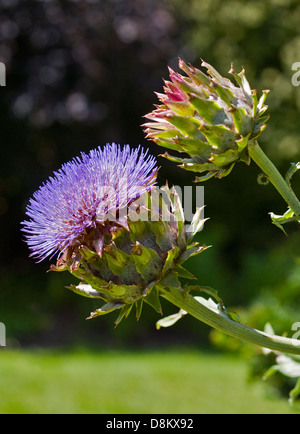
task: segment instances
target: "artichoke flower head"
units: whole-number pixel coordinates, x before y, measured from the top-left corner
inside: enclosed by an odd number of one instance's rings
[[[182,153],[188,154],[190,158],[180,158],[176,156],[171,156],[166,152],[163,156],[172,161],[178,162],[183,169],[205,174],[196,178],[196,181],[203,181],[212,177],[222,178],[230,173],[237,161],[242,161],[250,165],[250,159],[247,149],[250,140],[256,139],[266,127],[269,116],[264,115],[268,107],[264,104],[268,91],[264,91],[259,101],[256,90],[252,90],[246,78],[244,69],[238,75],[231,66],[230,72],[235,79],[237,86],[230,80],[221,76],[212,66],[203,61],[201,65],[207,69],[207,75],[200,70],[192,66],[188,66],[184,61],[179,60],[179,67],[187,74],[184,76],[175,72],[169,67],[170,81],[165,81],[164,94],[156,93],[161,104],[156,106],[155,110],[145,116],[150,121],[143,125],[147,138],[161,146]]]
[[[192,241],[193,236],[201,227],[204,221],[200,219],[201,209],[198,210],[188,231],[185,226],[182,206],[176,191],[163,187],[164,197],[155,190],[156,179],[158,170],[155,159],[139,148],[133,150],[127,145],[122,148],[118,145],[114,144],[93,150],[88,154],[83,153],[65,165],[51,177],[35,192],[26,209],[28,219],[22,222],[27,244],[32,251],[31,255],[39,260],[58,254],[58,260],[49,268],[54,271],[67,271],[79,279],[81,283],[68,287],[76,293],[91,298],[102,300],[107,303],[91,314],[90,318],[101,315],[120,309],[117,323],[130,312],[135,304],[138,319],[144,301],[161,313],[159,297],[161,287],[180,287],[178,277],[193,278],[181,265],[187,258],[200,252],[205,248]]]

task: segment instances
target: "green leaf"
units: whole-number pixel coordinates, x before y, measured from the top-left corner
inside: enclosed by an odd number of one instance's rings
[[[285,234],[286,235],[287,235],[282,225],[288,223],[298,221],[293,211],[289,207],[288,209],[284,215],[280,216],[281,215],[275,215],[273,212],[269,213],[273,224],[280,228]]]
[[[224,111],[215,101],[211,100],[204,99],[194,94],[190,95],[190,102],[196,109],[205,122],[207,122],[212,125],[223,124],[226,117],[226,115]]]
[[[174,115],[175,116],[170,115],[168,117],[167,115],[167,120],[183,134],[189,136],[196,137],[198,131],[201,124],[200,119],[199,120],[194,117],[185,117]]]
[[[160,314],[162,314],[162,310],[160,302],[158,288],[154,287],[149,293],[143,300],[148,304],[155,310]]]
[[[160,156],[165,158],[169,160],[170,161],[178,163],[182,163],[187,160],[179,157],[176,157],[171,155],[167,152],[163,153],[165,154],[160,154]],[[193,161],[192,159],[188,159],[188,161],[192,162]]]
[[[157,275],[161,272],[164,262],[163,260],[154,249],[146,247],[137,241],[133,247],[131,253],[135,262],[136,268],[138,272],[143,278],[145,281],[149,282],[155,279]]]
[[[173,83],[181,90],[187,94],[188,95],[194,93],[201,95],[203,94],[202,86],[195,85],[190,78],[181,76],[180,75],[176,75],[172,77],[172,79]]]
[[[180,257],[178,261],[179,265],[183,263],[189,258],[203,252],[204,251],[211,246],[206,246],[204,245],[200,246],[197,242],[195,243],[190,244]]]
[[[160,280],[159,285],[160,286],[161,286],[164,288],[170,288],[181,289],[181,285],[177,275],[173,272],[168,274]]]
[[[128,223],[130,231],[130,237],[131,241],[135,244],[142,236],[146,231],[146,221],[140,220],[138,222],[129,220]]]
[[[205,163],[200,163],[202,164],[197,163],[193,160],[184,159],[182,164],[179,166],[186,170],[201,173],[208,171],[213,172],[213,171],[217,172],[220,171],[220,167],[217,165],[209,162]]]
[[[252,132],[251,136],[252,141],[253,139],[259,137],[260,134],[266,129],[267,125],[265,124],[264,124],[258,123],[260,124],[256,124],[254,128],[253,133]]]
[[[235,126],[237,130],[242,136],[246,136],[250,134],[253,130],[253,118],[247,114],[246,110],[244,108],[240,108],[233,106],[231,106],[230,110],[229,110],[232,116]]]
[[[203,135],[203,140],[187,138],[179,137],[175,138],[174,141],[179,144],[186,153],[193,157],[197,157],[203,159],[203,160],[207,160],[211,157],[212,153],[218,153],[221,151],[216,147],[212,146],[209,142],[204,142],[205,138]]]
[[[201,132],[211,144],[223,151],[225,151],[228,149],[237,149],[236,141],[240,139],[240,135],[232,131],[223,125],[216,125],[212,126],[208,125],[201,125],[200,130]]]
[[[190,279],[193,280],[197,278],[190,272],[183,267],[177,264],[173,271],[175,273],[180,277],[187,279]]]
[[[85,246],[82,246],[80,249],[80,254],[87,260],[88,260],[99,257],[98,256],[98,255],[95,251],[91,251],[90,249]]]
[[[216,82],[220,84],[222,87],[229,88],[233,85],[232,84],[230,80],[226,78],[219,74],[217,70],[211,65],[208,63],[204,61],[202,61],[201,66],[206,68],[209,75],[216,80]]]
[[[172,249],[172,240],[170,236],[169,235],[170,229],[168,226],[167,222],[159,221],[152,221],[151,223],[151,227],[155,236],[155,240],[160,249],[165,252]]]
[[[277,365],[274,365],[272,366],[265,372],[263,376],[263,380],[267,380],[271,377],[277,372],[278,372],[277,367]]]
[[[176,129],[171,129],[169,130],[162,131],[158,130],[157,132],[151,132],[151,138],[169,139],[174,139],[178,134],[178,130]],[[180,149],[176,147],[176,150]]]
[[[165,105],[169,108],[175,113],[180,116],[194,116],[195,112],[195,110],[193,106],[187,101],[167,101],[166,100]]]
[[[185,315],[188,313],[181,309],[178,313],[171,315],[157,321],[156,325],[156,329],[158,330],[162,327],[166,328],[171,326],[173,325]]]
[[[231,165],[226,168],[223,169],[218,171],[216,175],[215,176],[220,179],[228,175],[232,171],[235,164],[235,163],[234,161]]]
[[[240,77],[241,81],[241,86],[243,89],[245,93],[248,97],[249,103],[252,100],[252,94],[251,87],[247,79],[245,74],[245,70],[243,68],[242,71],[237,75]],[[250,99],[251,97],[251,100]]]
[[[139,320],[141,316],[143,304],[143,300],[141,299],[140,299],[135,302],[136,308],[136,316],[137,320]]]
[[[240,151],[239,161],[243,162],[249,166],[251,162],[251,158],[250,158],[248,149],[246,148]],[[247,146],[247,143],[246,144]]]
[[[214,80],[212,83],[213,88],[219,96],[225,103],[228,106],[226,107],[230,107],[235,100],[235,98],[232,92],[227,88],[225,88],[216,82]]]
[[[123,305],[123,307],[122,307],[119,315],[116,321],[115,322],[116,327],[122,320],[125,316],[127,318],[132,310],[133,304],[125,304],[127,305]]]
[[[238,140],[237,139],[236,143],[238,147],[238,149],[240,153],[243,152],[248,144],[249,139],[251,135],[251,134],[246,135],[248,136],[242,137]]]
[[[176,261],[179,255],[180,251],[179,247],[178,246],[174,246],[171,250],[168,251],[168,254],[164,265],[162,270],[162,274],[165,275],[170,272],[173,268]]]
[[[257,109],[258,102],[257,91],[256,89],[252,89],[251,91],[251,95],[253,102],[253,107],[252,116],[255,117]]]
[[[205,175],[199,177],[199,176],[196,177],[194,181],[195,183],[202,182],[203,182],[210,179],[215,176],[219,172],[215,171],[211,171],[209,172]]]
[[[124,301],[124,299],[126,303],[129,303],[134,302],[137,298],[141,296],[141,286],[137,284],[132,284],[128,285],[122,284],[116,284],[110,281],[106,289],[105,295],[107,294],[109,299],[115,299]]]
[[[103,294],[94,289],[91,285],[82,283],[80,283],[80,284],[76,286],[72,284],[72,285],[66,287],[66,288],[71,290],[75,293],[89,298],[103,298]]]
[[[263,131],[263,130],[265,126],[264,124],[270,119],[270,115],[264,115],[266,116],[259,117],[257,118],[257,122],[259,121],[260,130]]]
[[[161,139],[154,139],[155,143],[160,146],[164,148],[166,148],[177,151],[178,152],[184,152],[184,149],[173,140],[175,139],[170,140],[166,139],[159,140]],[[176,130],[176,136],[178,136],[179,132],[180,131]]]
[[[232,163],[237,161],[239,158],[239,151],[232,149],[228,149],[228,150],[223,152],[223,153],[217,155],[213,155],[210,159],[211,162],[218,166],[225,166]]]
[[[268,108],[268,106],[264,104],[268,94],[271,91],[267,90],[264,90],[260,99],[257,105],[257,109],[256,114],[257,116],[261,116]]]
[[[103,306],[90,314],[90,316],[86,319],[90,319],[110,313],[117,309],[123,308],[124,304],[118,303],[108,303]]]
[[[210,78],[206,75],[200,70],[192,66],[188,66],[182,59],[179,59],[179,65],[180,67],[190,78],[192,80],[198,85],[202,86],[203,84],[207,86],[210,84]]]
[[[106,247],[105,251],[106,257],[107,262],[110,269],[114,274],[119,275],[120,275],[125,266],[126,268],[131,259],[130,255],[123,251],[117,248],[113,242],[111,245]]]
[[[134,285],[122,285],[114,284],[113,282],[109,282],[107,289],[113,298],[118,298],[122,297],[127,293],[128,289],[133,289],[131,288],[136,286]]]

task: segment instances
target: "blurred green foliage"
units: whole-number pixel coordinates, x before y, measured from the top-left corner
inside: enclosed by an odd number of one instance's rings
[[[113,330],[113,316],[89,322],[84,319],[95,307],[92,302],[69,293],[64,287],[73,281],[70,275],[47,273],[48,263],[36,264],[30,259],[20,231],[20,225],[28,199],[44,180],[63,163],[84,151],[109,142],[147,145],[153,154],[158,155],[162,151],[145,140],[141,127],[144,115],[151,110],[156,99],[152,91],[161,91],[164,79],[168,77],[167,64],[177,70],[178,57],[199,67],[202,58],[213,65],[225,76],[232,62],[237,70],[244,66],[252,88],[272,90],[267,100],[271,119],[259,142],[283,173],[288,169],[290,161],[298,161],[300,154],[300,131],[299,126],[300,88],[292,85],[292,65],[299,60],[300,36],[299,32],[300,8],[298,0],[204,0],[140,0],[66,1],[0,0],[0,61],[6,64],[8,86],[0,88],[1,132],[0,211],[0,270],[1,274],[0,321],[5,322],[9,339],[22,343],[63,344],[89,340],[124,345],[145,345],[152,342],[207,342],[208,329],[187,317],[170,330],[155,332],[156,315],[147,310],[139,323],[132,317]],[[272,186],[262,187],[256,183],[258,168],[239,164],[228,178],[212,180],[205,184],[206,217],[210,218],[198,239],[213,247],[189,263],[189,268],[196,274],[201,284],[216,287],[227,305],[246,307],[260,297],[260,305],[265,310],[257,315],[263,324],[271,319],[274,327],[282,306],[293,306],[293,322],[299,320],[299,267],[294,263],[298,253],[299,237],[298,226],[287,226],[288,238],[271,223],[267,212],[284,213],[285,205]],[[168,179],[170,184],[191,185],[194,175],[178,170],[174,164],[158,159],[161,166],[159,178],[160,186]],[[292,182],[296,192],[300,192],[300,177],[296,174]],[[276,297],[274,308],[264,294],[267,286],[269,297]],[[175,308],[164,306],[164,314],[173,313]],[[287,282],[293,276],[293,284]]]
[[[290,408],[286,400],[271,400],[262,394],[260,385],[245,383],[246,367],[241,360],[231,355],[212,354],[193,350],[168,349],[164,351],[89,351],[85,349],[72,351],[6,351],[2,353],[0,361],[1,376],[0,381],[1,394],[0,401],[0,414],[113,414],[196,414],[296,414],[300,407]]]

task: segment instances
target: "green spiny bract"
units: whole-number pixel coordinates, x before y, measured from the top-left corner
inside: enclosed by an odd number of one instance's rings
[[[123,317],[128,315],[135,304],[138,319],[141,313],[143,302],[149,303],[156,311],[161,312],[159,297],[160,287],[180,287],[179,276],[190,279],[195,277],[182,267],[182,263],[191,256],[199,253],[206,248],[193,241],[193,236],[202,228],[204,221],[200,218],[201,208],[197,211],[188,231],[184,223],[184,216],[180,200],[175,190],[164,189],[168,201],[155,193],[155,188],[145,195],[147,206],[142,206],[139,210],[139,219],[132,220],[129,216],[120,223],[108,221],[103,225],[92,230],[79,239],[77,243],[67,249],[51,269],[55,271],[67,270],[82,281],[79,285],[72,285],[68,288],[83,296],[104,300],[106,304],[92,313],[89,318],[105,314],[120,308],[116,324],[120,322]]]
[[[250,165],[250,159],[247,147],[250,141],[256,139],[264,129],[269,116],[264,115],[268,107],[264,104],[268,91],[264,91],[259,101],[256,90],[252,90],[246,78],[244,69],[237,75],[232,66],[230,71],[239,86],[234,85],[229,79],[223,77],[208,63],[202,61],[202,66],[207,68],[208,75],[180,60],[178,65],[187,75],[183,76],[169,69],[171,81],[167,81],[164,88],[165,94],[156,94],[162,104],[145,117],[151,121],[143,125],[148,138],[163,147],[180,152],[189,154],[190,158],[182,158],[171,156],[166,152],[163,156],[172,161],[178,162],[183,169],[205,174],[195,179],[201,181],[214,177],[221,178],[229,174],[238,160]]]

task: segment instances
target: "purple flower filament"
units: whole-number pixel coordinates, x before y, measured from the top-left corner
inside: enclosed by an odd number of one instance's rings
[[[107,144],[102,150],[99,146],[88,154],[83,153],[78,157],[65,164],[34,193],[27,206],[26,213],[29,219],[22,222],[27,244],[32,252],[31,255],[40,261],[48,257],[52,258],[58,252],[62,253],[88,230],[94,228],[98,225],[104,225],[105,221],[117,216],[118,211],[124,208],[149,190],[155,184],[157,171],[156,160],[140,147],[134,150],[127,145],[122,148],[115,144]]]

